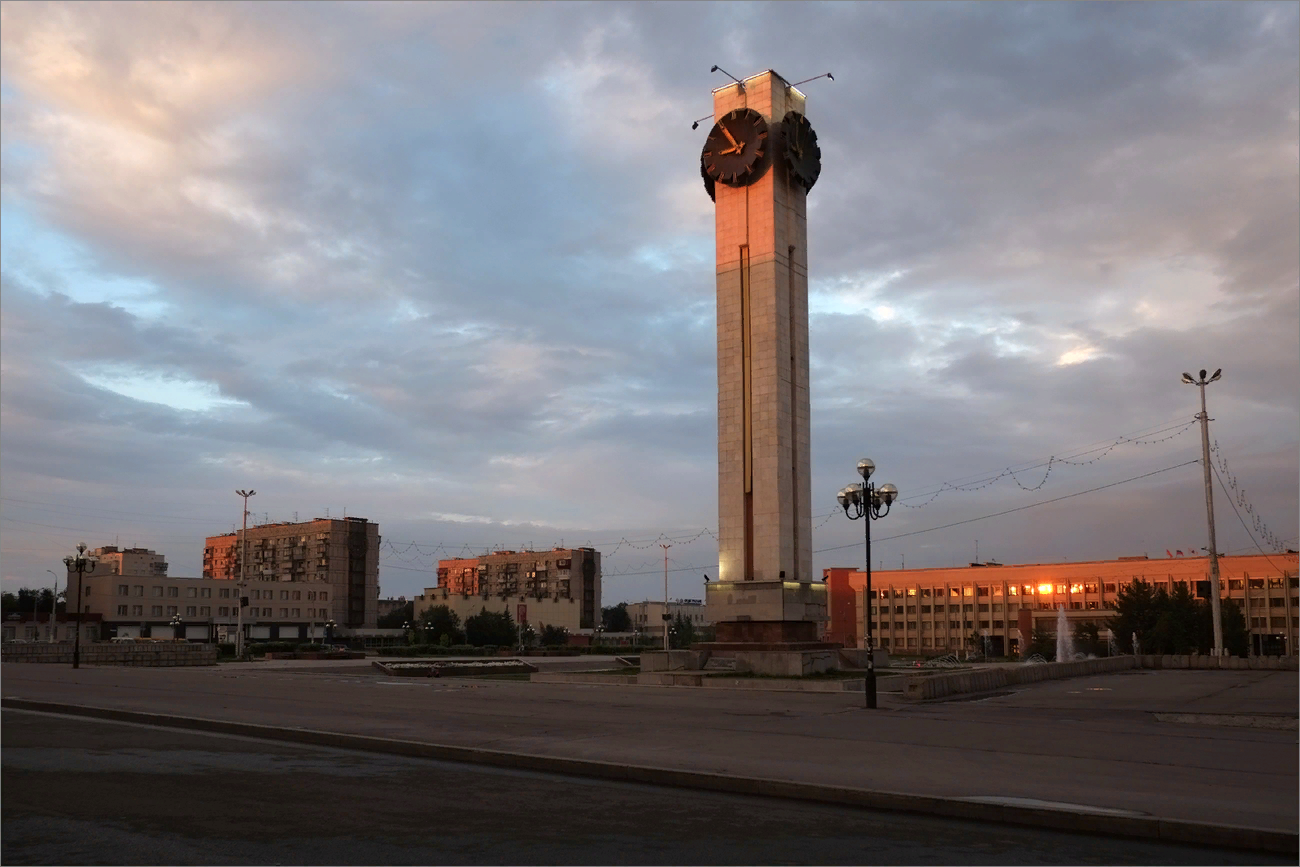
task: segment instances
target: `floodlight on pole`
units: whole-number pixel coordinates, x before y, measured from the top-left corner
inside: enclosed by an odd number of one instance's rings
[[[236,654],[241,660],[243,656],[243,633],[242,614],[245,603],[247,552],[247,541],[246,537],[249,512],[248,507],[248,499],[258,493],[252,489],[244,490],[240,489],[234,492],[243,499],[243,528],[240,540],[240,576],[237,588],[238,601],[237,614]]]
[[[1201,368],[1198,380],[1185,371],[1182,375],[1182,383],[1199,386],[1202,411],[1195,417],[1201,422],[1202,442],[1202,457],[1206,502],[1209,544],[1208,548],[1211,590],[1211,607],[1213,630],[1214,656],[1224,655],[1220,590],[1221,586],[1220,569],[1216,541],[1209,446],[1208,421],[1205,386],[1221,378],[1222,369],[1217,369],[1207,380],[1207,371]]]

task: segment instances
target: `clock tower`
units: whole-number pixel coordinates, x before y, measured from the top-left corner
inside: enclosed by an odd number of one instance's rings
[[[805,117],[805,96],[771,70],[714,90],[715,124],[702,150],[700,170],[715,205],[718,380],[719,539],[720,575],[705,591],[717,634],[715,647],[749,645],[809,646],[818,642],[819,624],[826,619],[826,587],[812,575],[807,250],[806,198],[821,169],[815,134]]]

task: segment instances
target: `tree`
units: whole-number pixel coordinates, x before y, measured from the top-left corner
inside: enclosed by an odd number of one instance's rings
[[[437,605],[423,611],[420,620],[422,630],[429,641],[436,643],[443,644],[443,637],[447,638],[445,646],[465,643],[465,635],[461,628],[459,616],[446,605]]]
[[[694,626],[689,619],[678,613],[672,622],[670,634],[670,646],[675,649],[689,648],[696,640]]]
[[[1089,621],[1079,624],[1075,630],[1074,639],[1075,651],[1094,656],[1103,656],[1105,652],[1100,636],[1100,627],[1097,623]]]
[[[1030,640],[1025,655],[1030,656],[1037,654],[1046,660],[1053,660],[1055,656],[1055,637],[1048,633],[1036,628],[1032,630]]]
[[[1106,625],[1114,635],[1122,652],[1134,653],[1132,638],[1136,633],[1142,649],[1152,653],[1145,641],[1155,627],[1167,598],[1164,588],[1153,590],[1152,585],[1140,579],[1136,579],[1120,589],[1116,597],[1115,616],[1108,619]]]
[[[615,606],[602,608],[602,624],[606,632],[632,632],[632,622],[627,610],[627,603],[623,602]]]
[[[492,645],[510,647],[514,646],[517,640],[517,631],[513,620],[508,612],[488,612],[484,607],[480,613],[467,618],[465,622],[465,631],[467,642],[475,646]]]
[[[1222,630],[1224,648],[1233,656],[1247,656],[1249,652],[1249,634],[1243,612],[1237,602],[1231,599],[1221,599],[1221,608]],[[1203,627],[1212,637],[1212,612],[1209,604],[1204,604],[1202,614],[1206,621]]]
[[[1189,654],[1195,650],[1208,650],[1213,640],[1205,640],[1202,627],[1210,622],[1201,616],[1200,606],[1185,584],[1175,584],[1173,593],[1156,593],[1158,612],[1155,626],[1149,631],[1150,641],[1141,641],[1144,652],[1166,654]]]
[[[378,628],[396,629],[401,628],[414,617],[413,610],[413,601],[405,604],[378,618],[377,623]]]
[[[560,646],[567,645],[568,641],[568,631],[565,627],[545,625],[541,628],[540,639],[540,643],[544,646]]]

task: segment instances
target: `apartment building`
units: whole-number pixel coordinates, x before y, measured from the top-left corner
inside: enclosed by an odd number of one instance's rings
[[[509,612],[515,622],[564,627],[575,633],[593,629],[599,621],[601,601],[600,553],[591,548],[556,548],[546,551],[498,551],[478,557],[439,560],[436,584],[414,598],[414,616],[436,605],[447,605],[463,620],[482,611]]]
[[[301,523],[283,522],[249,527],[245,538],[242,530],[206,538],[204,551],[203,579],[233,581],[240,578],[245,548],[248,556],[247,579],[265,582],[302,583],[322,582],[330,586],[332,617],[340,624],[352,628],[374,628],[377,621],[379,549],[381,539],[377,525],[364,518],[348,517],[339,519],[318,519]]]
[[[96,572],[103,574],[136,575],[165,577],[169,568],[164,556],[152,550],[143,548],[120,548],[116,546],[103,546],[90,552],[97,558]]]
[[[234,641],[239,620],[240,593],[238,583],[222,579],[106,574],[84,575],[81,601],[82,611],[99,625],[95,639],[106,640],[116,637],[181,638],[206,641]],[[324,637],[329,620],[342,627],[349,600],[326,580],[291,581],[250,580],[244,590],[246,605],[242,619],[247,638],[269,640],[305,640]],[[182,625],[174,629],[171,622],[179,616]]]
[[[665,610],[665,603],[661,600],[647,600],[628,604],[627,609],[634,630],[652,636],[656,636],[662,641],[665,625],[663,617]],[[688,599],[677,599],[669,601],[667,608],[670,623],[680,616],[697,627],[712,625],[706,605],[702,600]]]
[[[1197,582],[1209,580],[1208,556],[1151,560],[1144,556],[1108,561],[1022,565],[972,564],[968,567],[873,571],[870,608],[877,645],[901,654],[942,655],[965,648],[973,634],[995,655],[1018,654],[1034,630],[1055,633],[1058,608],[1063,607],[1073,628],[1088,622],[1102,626],[1113,615],[1117,593],[1136,578],[1171,591],[1179,583],[1195,591]],[[1294,655],[1300,631],[1296,553],[1220,557],[1221,597],[1236,600],[1246,618],[1252,653]],[[823,570],[830,600],[826,639],[851,647],[863,647],[865,573],[853,568],[831,568]]]

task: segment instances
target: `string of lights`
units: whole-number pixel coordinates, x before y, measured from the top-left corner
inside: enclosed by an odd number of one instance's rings
[[[1251,523],[1254,529],[1247,528],[1248,533],[1258,546],[1257,536],[1276,553],[1281,553],[1284,549],[1283,540],[1271,530],[1247,497],[1245,490],[1228,468],[1228,462],[1216,439],[1211,447],[1211,453],[1216,456],[1210,465],[1219,481],[1225,495],[1245,528],[1246,524],[1240,510],[1251,516]]]

